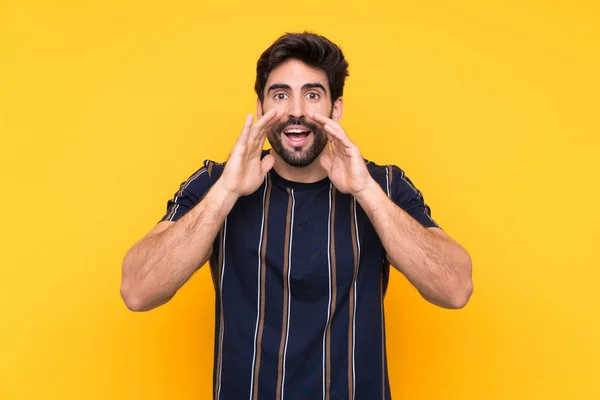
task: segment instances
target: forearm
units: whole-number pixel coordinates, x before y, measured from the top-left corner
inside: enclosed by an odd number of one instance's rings
[[[372,185],[356,198],[370,219],[378,234],[387,253],[389,262],[405,275],[410,282],[414,285],[424,298],[436,305],[447,308],[460,308],[465,305],[472,291],[471,270],[471,262],[468,253],[457,243],[445,234],[424,227],[407,213],[391,201],[374,181]]]
[[[166,303],[192,275],[197,270],[204,265],[212,253],[212,246],[215,238],[227,215],[239,197],[223,189],[218,181],[207,193],[204,199],[179,220],[160,232],[149,235],[135,244],[125,256],[123,264],[123,272],[122,295],[129,308],[138,311],[146,311]]]

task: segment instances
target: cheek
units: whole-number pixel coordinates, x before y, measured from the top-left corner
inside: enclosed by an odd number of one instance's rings
[[[272,107],[272,104],[266,99],[262,101],[260,104],[260,108],[262,112],[262,115],[266,114]]]
[[[268,112],[272,110],[279,111],[283,111],[283,115],[280,122],[281,122],[287,119],[288,117],[289,112],[285,106],[273,104],[269,105],[265,104],[263,108],[263,115]]]
[[[276,101],[273,99],[269,98],[265,98],[262,104],[263,109],[265,113],[272,109],[276,109],[274,110],[285,108],[285,102],[281,101]]]
[[[321,102],[316,104],[310,105],[310,107],[311,111],[316,112],[320,114],[325,116],[329,116],[332,112],[332,105],[326,102]]]

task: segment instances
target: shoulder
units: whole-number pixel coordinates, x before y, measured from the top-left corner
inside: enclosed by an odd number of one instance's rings
[[[392,164],[384,164],[376,162],[372,160],[366,159],[364,159],[365,164],[370,174],[374,177],[376,177],[385,176],[386,172],[389,173],[389,169],[394,165]]]
[[[413,182],[407,175],[404,170],[396,164],[379,164],[369,160],[365,160],[368,170],[375,181],[378,182],[384,191],[393,197],[397,197],[406,194],[419,198],[423,196],[421,192]]]
[[[211,159],[205,159],[199,167],[196,167],[196,170],[183,181],[181,182],[179,191],[175,195],[180,196],[186,192],[193,194],[200,195],[206,191],[219,178],[223,171],[224,167],[224,163],[215,161]]]
[[[404,170],[395,164],[384,164],[375,162],[371,160],[365,159],[365,163],[368,170],[373,179],[385,190],[389,191],[392,186],[398,183],[397,179],[403,180],[405,176]]]
[[[207,170],[208,176],[212,182],[216,181],[221,175],[225,167],[225,162],[216,161],[211,159],[205,159],[201,168]]]

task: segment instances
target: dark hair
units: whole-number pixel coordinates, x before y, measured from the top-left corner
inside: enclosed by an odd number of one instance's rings
[[[264,89],[270,73],[281,64],[290,59],[297,59],[313,67],[323,70],[327,75],[330,88],[330,95],[332,103],[342,96],[345,80],[348,75],[348,64],[340,48],[335,44],[323,36],[307,32],[302,33],[287,33],[280,37],[268,48],[262,54],[257,63],[255,90],[262,104],[264,97]]]

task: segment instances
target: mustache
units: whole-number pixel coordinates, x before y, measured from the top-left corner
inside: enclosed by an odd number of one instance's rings
[[[290,116],[287,121],[279,123],[275,128],[275,132],[282,132],[286,127],[294,125],[298,125],[303,126],[314,133],[317,133],[321,131],[320,127],[313,123],[307,120],[303,117],[299,117]]]

